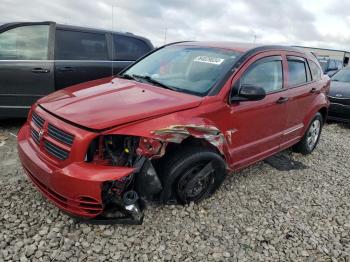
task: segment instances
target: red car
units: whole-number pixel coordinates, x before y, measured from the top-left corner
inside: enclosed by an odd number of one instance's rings
[[[210,195],[220,186],[228,172],[236,171],[290,147],[304,154],[310,154],[317,145],[327,114],[329,103],[327,98],[330,82],[328,77],[323,75],[318,62],[314,56],[295,48],[279,46],[258,46],[205,42],[182,42],[161,47],[123,71],[119,76],[97,80],[58,91],[38,101],[32,108],[27,122],[21,129],[18,136],[19,155],[24,168],[29,177],[41,192],[61,209],[72,215],[101,222],[142,223],[142,210],[145,200],[156,200],[166,204],[197,202]]]

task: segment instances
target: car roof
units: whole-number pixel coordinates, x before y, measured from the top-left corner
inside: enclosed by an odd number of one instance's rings
[[[77,26],[62,24],[56,24],[56,28],[58,29],[65,30],[84,31],[86,32],[87,31],[105,33],[115,33],[119,34],[135,36],[135,35],[129,32],[122,32],[109,30],[97,28],[87,27]]]
[[[206,47],[213,48],[218,48],[232,50],[238,52],[243,53],[254,50],[258,51],[279,50],[290,51],[297,52],[310,55],[311,53],[307,51],[305,51],[299,48],[290,46],[274,45],[253,44],[251,43],[229,42],[199,41],[189,41],[187,42],[179,42],[174,44],[174,45],[191,46]]]
[[[76,26],[63,24],[58,24],[52,21],[44,21],[42,22],[16,22],[8,23],[0,25],[0,30],[5,29],[9,27],[14,27],[23,25],[23,26],[27,25],[44,24],[55,23],[56,25],[56,29],[66,30],[79,31],[95,33],[97,32],[102,33],[111,33],[115,34],[124,35],[130,37],[136,38],[148,43],[149,45],[153,47],[153,46],[150,40],[144,37],[128,32],[121,32],[110,30],[87,27]]]
[[[88,32],[92,32],[97,33],[95,32],[104,33],[110,33],[128,36],[131,37],[140,39],[144,41],[150,42],[150,40],[144,37],[128,32],[122,32],[109,30],[96,28],[86,27],[77,26],[61,24],[56,24],[56,29],[64,30],[81,31]]]

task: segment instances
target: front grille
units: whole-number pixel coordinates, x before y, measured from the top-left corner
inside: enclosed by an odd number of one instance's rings
[[[51,124],[49,124],[48,127],[48,135],[58,141],[70,146],[72,146],[74,140],[74,136],[56,127]]]
[[[37,127],[42,128],[44,125],[45,120],[34,112],[32,114],[32,120]]]
[[[46,119],[42,117],[36,112],[32,112],[31,123],[32,121],[30,133],[32,138],[36,144],[40,145],[42,140],[43,149],[45,153],[56,158],[60,160],[66,160],[69,156],[70,152],[70,148],[72,147],[74,140],[75,136],[59,128],[52,124]],[[43,134],[41,137],[41,132]]]
[[[38,144],[40,143],[39,138],[39,133],[35,130],[32,128],[31,131],[31,135],[34,141]]]
[[[68,158],[69,154],[70,153],[65,150],[64,150],[52,143],[46,140],[44,142],[44,146],[47,152],[51,155],[61,160],[64,160]]]

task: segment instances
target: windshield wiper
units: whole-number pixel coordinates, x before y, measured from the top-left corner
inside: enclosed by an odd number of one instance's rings
[[[150,83],[167,89],[175,91],[179,91],[179,89],[171,86],[169,86],[150,77],[151,76],[141,75],[137,75],[133,74],[132,76],[133,78],[137,78],[145,80]]]
[[[126,74],[122,74],[124,75],[118,75],[119,79],[120,78],[132,80],[136,80],[132,75]]]

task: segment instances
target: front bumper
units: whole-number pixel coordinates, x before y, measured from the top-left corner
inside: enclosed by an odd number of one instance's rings
[[[350,107],[349,105],[345,105],[338,103],[331,103],[329,108],[328,119],[336,121],[345,122],[350,122]]]
[[[117,180],[130,175],[134,172],[134,168],[123,167],[103,166],[91,164],[83,162],[72,162],[63,167],[57,166],[46,160],[45,156],[35,144],[30,135],[30,127],[27,122],[18,133],[18,150],[19,156],[25,171],[30,179],[41,192],[47,198],[62,210],[74,216],[78,216],[84,218],[95,218],[102,214],[104,209],[104,204],[102,200],[102,186],[103,182]]]

